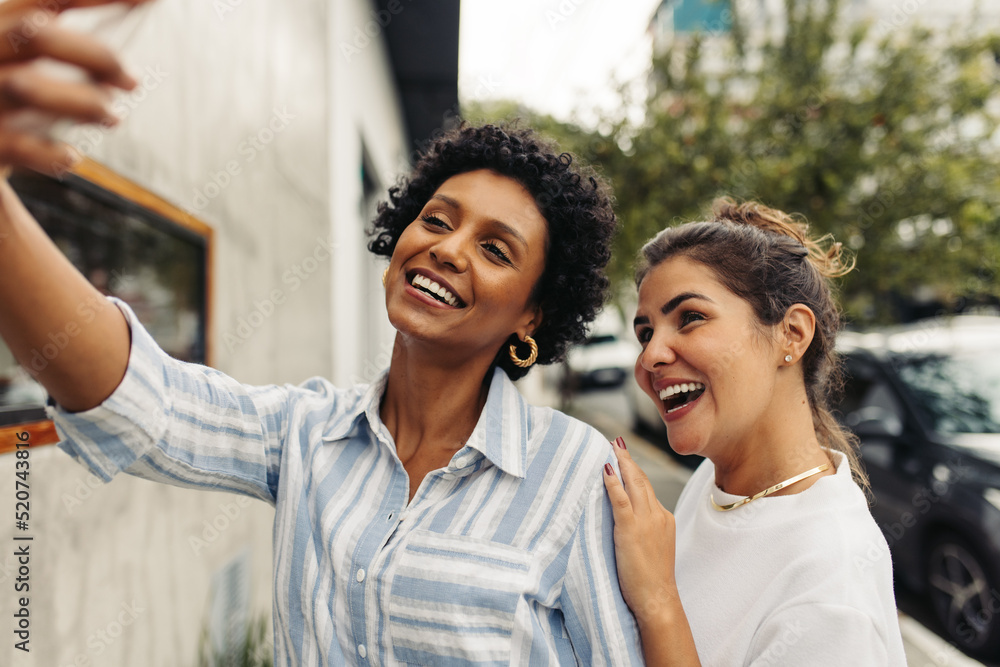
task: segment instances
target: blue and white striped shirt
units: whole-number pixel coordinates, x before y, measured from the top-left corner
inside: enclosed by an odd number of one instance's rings
[[[344,390],[316,377],[298,386],[247,386],[213,369],[172,359],[156,345],[128,307],[120,303],[132,328],[132,347],[125,379],[101,406],[76,414],[50,408],[63,440],[60,446],[106,481],[119,472],[188,487],[226,490],[259,498],[275,505],[273,610],[276,665],[409,664],[459,665],[642,664],[637,627],[621,596],[615,568],[612,512],[602,484],[602,466],[613,459],[608,441],[591,428],[554,410],[527,405],[502,370],[494,371],[485,408],[469,440],[445,468],[430,472],[408,503],[408,478],[378,410],[386,379]]]

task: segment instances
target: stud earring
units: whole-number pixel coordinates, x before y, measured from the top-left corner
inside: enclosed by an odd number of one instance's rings
[[[386,286],[387,276],[389,269],[387,266],[384,272],[383,272],[381,281],[384,288]]]
[[[788,354],[786,354],[784,358],[784,361],[787,363],[791,363],[793,359],[792,355]]]
[[[538,347],[536,341],[531,337],[526,335],[524,339],[524,343],[528,344],[531,350],[527,359],[522,359],[518,357],[516,347],[513,343],[509,347],[509,355],[513,363],[520,368],[528,368],[536,362],[538,354]]]

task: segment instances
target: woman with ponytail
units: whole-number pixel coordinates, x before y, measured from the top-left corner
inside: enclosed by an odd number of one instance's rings
[[[855,440],[832,418],[828,402],[841,374],[833,344],[841,321],[830,281],[852,270],[839,244],[809,239],[805,223],[764,205],[717,200],[712,220],[665,229],[642,248],[636,275],[639,303],[634,325],[642,350],[634,369],[638,383],[658,407],[674,451],[707,457],[685,488],[672,516],[656,499],[644,474],[632,461],[621,437],[615,441],[622,479],[606,466],[604,477],[614,510],[618,573],[623,592],[639,624],[647,665],[732,665],[887,666],[906,665],[894,602],[889,548],[869,512]]]

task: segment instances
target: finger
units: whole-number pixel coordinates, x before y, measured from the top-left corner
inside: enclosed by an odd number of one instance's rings
[[[605,463],[603,472],[604,484],[611,502],[614,519],[616,524],[620,522],[628,521],[633,515],[631,502],[621,482],[616,476],[610,463]]]
[[[54,12],[34,7],[30,7],[18,12],[0,14],[0,57],[4,62],[20,60],[30,56],[32,41],[40,32],[55,24],[56,16]],[[6,4],[0,4],[1,9]]]
[[[112,4],[120,4],[134,6],[141,5],[152,0],[68,0],[69,6],[75,8],[91,7]],[[33,1],[37,2],[40,0],[35,0]],[[60,2],[63,0],[57,0]]]
[[[18,17],[41,9],[43,4],[55,4],[56,6],[48,9],[55,9],[60,6],[58,0],[54,3],[44,3],[37,0],[7,0],[4,2],[0,2],[0,20],[4,20],[10,17]]]
[[[26,167],[51,176],[62,177],[82,159],[79,153],[66,144],[35,135],[0,132],[0,164]]]
[[[135,87],[136,81],[126,72],[114,52],[91,36],[55,26],[46,26],[29,39],[25,40],[14,39],[0,40],[0,61],[27,60],[39,57],[45,57],[78,67],[94,80],[128,90]]]
[[[110,97],[107,92],[91,84],[62,81],[45,75],[37,70],[31,69],[21,69],[8,73],[0,73],[0,110],[9,110],[29,107],[34,110],[51,113],[61,118],[67,118],[85,123],[101,123],[107,126],[116,124],[118,119],[111,110]]]
[[[659,504],[648,478],[631,456],[623,438],[619,437],[614,442],[614,449],[618,460],[624,485],[637,514],[645,514]]]
[[[6,2],[0,2],[0,18],[10,15],[28,12],[41,8],[59,12],[70,9],[112,4],[122,4],[135,6],[151,0],[6,0]]]

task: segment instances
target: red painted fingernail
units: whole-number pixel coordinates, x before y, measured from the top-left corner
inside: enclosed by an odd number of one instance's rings
[[[616,438],[616,444],[621,448],[627,450],[627,448],[625,442],[623,438],[619,436],[619,437]]]
[[[613,469],[609,462],[604,464],[605,473],[609,476],[613,476],[614,474]]]

